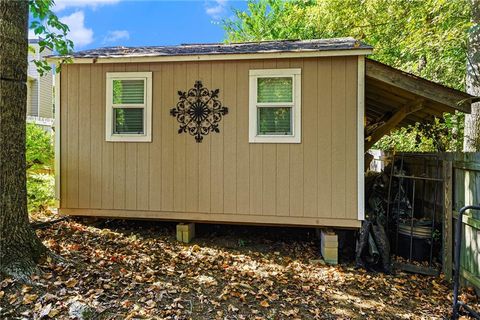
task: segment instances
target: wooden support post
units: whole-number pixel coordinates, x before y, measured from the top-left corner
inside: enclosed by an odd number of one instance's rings
[[[365,141],[365,152],[369,150],[373,145],[385,135],[389,134],[398,124],[410,114],[415,112],[423,108],[423,100],[416,100],[403,106],[394,114],[381,126],[379,127],[370,135],[369,140]]]
[[[452,260],[453,240],[453,225],[452,190],[452,180],[453,174],[452,165],[452,161],[444,160],[443,163],[443,168],[444,190],[443,189],[444,196],[444,203],[443,226],[443,239],[442,243],[443,251],[443,271],[445,275],[447,280],[451,280],[452,274],[453,258]]]

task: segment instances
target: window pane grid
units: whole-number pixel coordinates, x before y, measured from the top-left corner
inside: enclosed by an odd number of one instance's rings
[[[113,125],[114,129],[114,134],[144,134],[144,108],[114,108],[114,121]]]
[[[267,69],[249,70],[249,143],[301,143],[301,69],[297,68],[291,68],[287,69]]]
[[[258,77],[257,80],[257,103],[293,103],[293,77]]]
[[[292,107],[285,107],[269,107],[265,108],[261,107],[257,108],[257,116],[258,122],[257,135],[292,135]]]
[[[113,85],[112,104],[121,104],[123,103],[128,104],[144,104],[145,98],[145,79],[113,79]]]
[[[152,101],[152,72],[107,72],[106,77],[106,122],[105,127],[106,137],[106,141],[119,142],[151,142],[151,135],[152,127],[151,123]]]

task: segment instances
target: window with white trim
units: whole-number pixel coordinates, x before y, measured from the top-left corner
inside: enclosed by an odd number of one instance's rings
[[[150,142],[151,138],[152,116],[151,117],[152,95],[152,72],[109,72],[106,76],[106,141],[112,141],[135,142]]]
[[[250,70],[249,74],[250,82],[250,87],[249,126],[249,142],[254,143],[301,143],[301,69],[262,69],[260,70]]]

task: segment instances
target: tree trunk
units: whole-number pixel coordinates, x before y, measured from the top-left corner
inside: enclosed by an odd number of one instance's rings
[[[473,27],[469,35],[469,44],[467,56],[468,57],[467,66],[467,78],[466,80],[467,92],[475,96],[480,96],[480,0],[472,0],[472,17]],[[465,115],[464,146],[464,151],[474,152],[475,151],[480,151],[480,102],[472,104],[472,111],[470,115]]]
[[[26,131],[26,99],[27,91],[26,86],[28,59],[28,0],[0,0],[0,274],[5,274],[24,280],[28,280],[30,275],[36,270],[36,264],[40,258],[47,250],[36,235],[29,222],[27,208],[25,143]]]

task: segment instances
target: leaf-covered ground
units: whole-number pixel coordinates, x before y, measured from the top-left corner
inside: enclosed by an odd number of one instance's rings
[[[441,319],[449,316],[451,301],[451,287],[442,279],[403,273],[392,275],[375,274],[355,269],[350,265],[328,266],[317,263],[319,247],[310,229],[268,228],[213,225],[197,225],[197,237],[190,245],[175,241],[175,223],[116,221],[103,223],[96,227],[73,220],[66,220],[37,232],[50,249],[62,257],[62,261],[48,259],[41,264],[43,274],[33,277],[31,285],[23,285],[7,278],[0,282],[0,319],[69,319],[69,309],[75,301],[88,305],[95,319]],[[461,297],[473,302],[474,296],[467,292]]]

